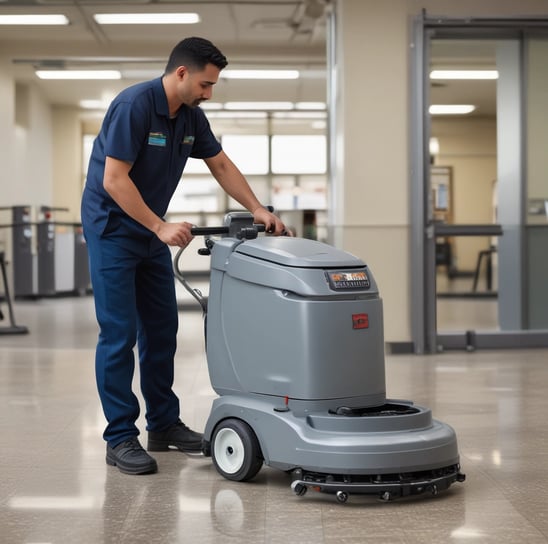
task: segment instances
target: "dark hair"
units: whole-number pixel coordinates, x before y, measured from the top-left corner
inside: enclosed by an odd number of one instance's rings
[[[209,62],[221,69],[225,68],[228,63],[226,58],[217,47],[207,39],[196,37],[190,37],[183,40],[176,45],[172,51],[169,58],[165,69],[165,73],[171,73],[180,66],[186,66],[192,69],[203,70]]]

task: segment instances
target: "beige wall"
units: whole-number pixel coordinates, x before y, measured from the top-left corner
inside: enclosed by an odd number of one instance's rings
[[[425,9],[428,16],[481,17],[512,16],[548,16],[548,0],[485,0],[481,3],[474,0],[392,0],[337,0],[334,6],[339,36],[338,42],[340,70],[337,76],[336,100],[338,107],[335,141],[336,158],[334,166],[333,203],[336,209],[331,214],[333,238],[336,244],[361,257],[369,263],[382,290],[385,318],[385,339],[390,342],[411,341],[411,323],[412,317],[409,257],[414,248],[410,247],[409,191],[411,176],[409,161],[410,135],[408,130],[410,114],[409,102],[412,49],[412,23]],[[490,135],[483,143],[489,148],[483,158],[463,155],[452,159],[462,188],[471,184],[484,195],[478,200],[485,201],[496,174],[493,164],[491,126],[480,127]],[[468,204],[460,189],[456,194],[459,204],[459,218],[477,217],[478,221],[487,214],[486,208]],[[473,248],[462,255],[463,266],[469,267],[479,248]],[[473,161],[480,171],[477,179],[471,175]],[[463,145],[455,135],[454,145]]]
[[[52,128],[54,136],[53,145],[53,170],[55,182],[53,192],[53,201],[57,207],[69,208],[69,212],[58,215],[58,220],[65,221],[78,222],[80,218],[80,202],[83,181],[82,168],[82,122],[77,109],[65,107],[54,107]]]
[[[50,205],[52,189],[52,151],[51,110],[48,104],[32,85],[22,86],[16,86],[11,71],[11,62],[6,59],[0,59],[0,125],[2,129],[0,133],[0,187],[0,206],[10,206],[15,204]]]
[[[37,219],[36,209],[41,205],[51,206],[53,189],[52,168],[52,137],[51,108],[33,85],[16,86],[11,70],[11,61],[0,58],[0,125],[0,207],[19,205],[31,205],[32,219]],[[9,263],[12,247],[12,231],[8,228],[0,228],[0,251],[5,251]],[[0,212],[0,224],[9,224],[13,221],[10,209]],[[12,269],[7,266],[8,282],[12,283]]]
[[[527,125],[528,129],[527,136],[527,163],[528,185],[528,198],[548,199],[548,153],[545,145],[548,140],[548,40],[530,40],[528,50],[528,56],[529,64],[527,72],[528,79],[527,84],[527,93],[528,112]]]
[[[5,127],[0,132],[0,164],[2,164],[0,171],[0,184],[2,190],[0,192],[0,206],[9,205],[9,197],[8,192],[10,180],[13,170],[13,156],[12,152],[13,140],[13,131],[15,123],[15,88],[11,71],[11,60],[0,55],[0,103],[2,106],[0,109],[0,126]]]
[[[5,129],[0,131],[0,163],[2,166],[0,169],[0,207],[13,206],[16,190],[13,176],[14,172],[13,144],[15,125],[15,106],[14,93],[15,89],[11,75],[11,63],[9,59],[0,55],[0,105],[0,127],[5,127]],[[0,230],[0,251],[5,252],[7,256],[11,250],[10,237],[10,231],[4,228]],[[11,217],[8,211],[0,211],[0,224],[6,224],[11,221]]]
[[[335,208],[331,226],[334,242],[339,246],[362,258],[370,267],[380,287],[385,309],[385,341],[410,340],[409,309],[409,171],[407,149],[408,115],[407,80],[407,16],[404,0],[381,2],[370,0],[345,0],[337,4],[336,21],[338,29],[338,57],[340,64],[336,94],[336,126],[337,156],[333,187]]]

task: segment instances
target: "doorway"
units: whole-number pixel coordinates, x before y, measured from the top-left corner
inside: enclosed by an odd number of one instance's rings
[[[548,298],[548,291],[539,280],[538,270],[548,271],[548,263],[539,248],[543,242],[548,243],[548,222],[541,212],[544,199],[548,200],[548,184],[541,173],[546,171],[540,147],[548,145],[548,130],[537,119],[545,109],[537,105],[548,75],[537,76],[543,48],[548,42],[548,21],[429,20],[425,14],[416,24],[415,48],[416,78],[413,83],[414,102],[419,110],[412,121],[412,130],[421,136],[412,153],[414,199],[412,203],[413,238],[415,259],[412,264],[414,307],[420,307],[413,331],[415,352],[434,352],[450,349],[468,349],[537,346],[548,346],[548,316],[536,300]],[[453,106],[453,112],[439,113],[441,106]],[[454,114],[457,105],[466,113]]]
[[[432,38],[430,42],[429,85],[430,134],[429,139],[431,203],[434,224],[450,227],[457,225],[495,225],[497,221],[496,204],[497,182],[497,50],[501,40],[455,39]],[[435,242],[436,274],[436,326],[439,333],[446,334],[461,330],[498,330],[497,291],[497,251],[498,237],[477,235],[463,236],[437,236]]]

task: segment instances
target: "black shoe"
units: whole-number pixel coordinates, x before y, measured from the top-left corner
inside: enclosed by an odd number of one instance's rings
[[[190,453],[200,453],[202,450],[202,434],[196,432],[191,430],[183,423],[179,420],[178,422],[172,425],[162,432],[157,432],[149,431],[148,436],[148,445],[147,449],[150,451],[168,451],[172,446],[183,452]]]
[[[120,471],[124,473],[133,475],[155,473],[158,469],[156,460],[149,455],[142,447],[137,437],[133,437],[121,443],[113,448],[107,445],[106,456],[106,464],[113,466],[117,466]]]

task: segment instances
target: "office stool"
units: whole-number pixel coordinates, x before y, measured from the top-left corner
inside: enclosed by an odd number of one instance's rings
[[[495,247],[492,247],[486,250],[481,250],[478,255],[477,265],[475,270],[472,291],[476,293],[482,262],[484,258],[486,261],[486,280],[487,290],[490,291],[492,290],[492,278],[493,274],[492,269],[492,255],[497,251]]]

